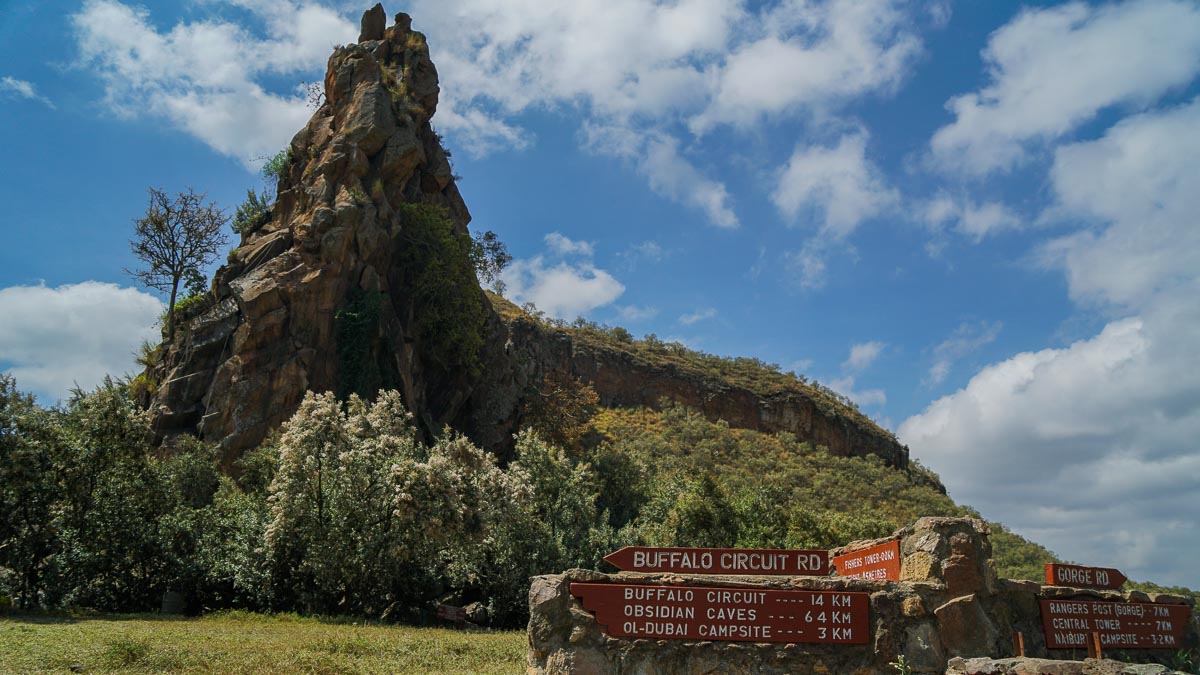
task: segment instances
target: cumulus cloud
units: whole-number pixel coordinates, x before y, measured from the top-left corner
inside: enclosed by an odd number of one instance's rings
[[[718,312],[715,308],[709,307],[698,309],[692,312],[679,316],[679,322],[685,325],[693,325],[699,322],[716,318],[718,316]]]
[[[613,303],[624,291],[624,286],[610,274],[588,262],[572,265],[565,262],[549,263],[540,255],[532,259],[513,261],[503,274],[507,295],[520,305],[530,301],[539,309],[556,318],[569,319],[583,315],[592,310]]]
[[[548,248],[553,252],[559,255],[574,255],[591,256],[594,251],[592,243],[583,241],[575,241],[557,232],[548,233],[544,238]]]
[[[264,84],[270,77],[307,75],[311,79],[318,79],[333,46],[355,40],[358,27],[335,11],[310,1],[268,0],[253,2],[229,0],[213,4],[238,5],[252,13],[266,29],[261,35],[215,16],[176,24],[169,30],[158,30],[146,9],[114,0],[88,0],[71,18],[82,66],[95,71],[105,88],[105,103],[112,112],[130,119],[148,115],[164,119],[220,152],[252,166],[255,158],[275,154],[308,119],[305,96],[295,91],[282,94],[269,91]]]
[[[1042,260],[1065,273],[1071,297],[1084,308],[1097,308],[1112,317],[1098,334],[1061,348],[1022,353],[982,369],[962,390],[937,400],[901,425],[898,436],[940,473],[953,494],[1071,559],[1116,565],[1135,578],[1149,578],[1162,583],[1197,585],[1192,569],[1177,562],[1200,554],[1200,522],[1178,500],[1195,491],[1200,462],[1194,440],[1200,436],[1200,351],[1200,236],[1194,223],[1200,196],[1194,186],[1200,167],[1200,101],[1131,116],[1095,139],[1058,148],[1051,174],[1055,205],[1043,218],[1066,223],[1088,223],[1088,228],[1048,243]]]
[[[156,322],[165,308],[158,298],[132,288],[123,288],[111,283],[89,281],[52,288],[44,286],[16,286],[0,289],[0,362],[0,367],[17,378],[19,388],[36,393],[45,405],[66,397],[75,385],[88,389],[99,383],[106,374],[120,375],[133,370],[135,351],[143,340],[157,341],[160,337]]]
[[[1181,0],[1134,0],[1093,6],[1077,2],[1051,8],[1026,10],[993,34],[983,53],[991,82],[981,90],[952,98],[946,105],[956,119],[936,132],[930,144],[935,159],[944,168],[981,174],[1010,168],[1024,159],[1028,143],[1056,140],[1094,117],[1099,111],[1117,105],[1146,106],[1168,91],[1192,81],[1200,67],[1200,6]]]
[[[944,381],[957,361],[985,346],[995,341],[1002,327],[1001,322],[961,323],[952,335],[934,347],[933,352],[934,361],[927,376],[927,382],[936,385]]]
[[[702,211],[713,225],[732,228],[739,224],[726,186],[710,177],[687,152],[680,128],[701,136],[719,125],[745,126],[760,119],[830,111],[856,97],[893,90],[909,72],[921,48],[910,6],[891,0],[829,0],[820,2],[782,0],[751,9],[745,2],[693,0],[665,3],[648,0],[595,0],[547,5],[533,0],[420,0],[413,8],[429,38],[444,85],[438,125],[466,147],[487,152],[507,143],[520,148],[529,140],[513,120],[526,110],[568,108],[580,112],[582,144],[592,151],[628,160],[659,195]]]
[[[1200,98],[1175,108],[1132,116],[1113,127],[1100,139],[1063,146],[1057,150],[1051,176],[1058,204],[1048,217],[1081,218],[1109,227],[1095,227],[1049,242],[1043,250],[1043,261],[1066,271],[1071,297],[1081,302],[1136,307],[1159,293],[1194,279],[1200,271],[1200,230],[1194,218],[1200,211],[1200,193],[1195,180],[1200,174]]]
[[[650,187],[655,193],[704,213],[711,224],[728,229],[738,228],[740,222],[731,205],[732,199],[725,185],[708,177],[681,151],[679,141],[674,137],[660,131],[645,131],[626,124],[610,124],[586,123],[583,130],[584,148],[593,153],[615,157],[631,164],[637,172],[646,178]]]
[[[785,0],[761,15],[763,36],[740,44],[717,70],[715,87],[705,109],[691,119],[692,130],[703,132],[720,123],[750,125],[769,115],[776,115],[798,109],[823,109],[857,95],[897,87],[920,49],[920,42],[912,29],[909,19],[892,0],[809,2],[805,0]]]
[[[780,175],[770,198],[785,217],[795,219],[804,214],[818,223],[822,233],[839,239],[848,236],[863,221],[879,214],[898,201],[898,193],[887,185],[880,172],[866,157],[866,133],[844,135],[834,147],[798,146]]]
[[[847,360],[843,362],[842,367],[847,370],[858,371],[865,369],[875,362],[885,349],[886,343],[879,341],[869,341],[852,345]]]
[[[514,260],[502,273],[506,296],[518,304],[531,302],[540,310],[555,318],[570,319],[584,315],[594,309],[611,304],[624,292],[624,286],[605,270],[597,268],[591,258],[594,252],[592,243],[572,240],[558,232],[553,232],[545,236],[546,254],[527,259]]]
[[[1200,427],[1200,365],[1194,346],[1200,338],[1200,314],[1194,301],[1180,297],[1161,301],[1142,315],[1109,323],[1099,335],[1062,348],[1020,354],[978,372],[962,391],[940,399],[901,425],[898,436],[942,476],[954,496],[968,496],[974,506],[1074,560],[1113,563],[1138,578],[1196,586],[1191,569],[1177,563],[1194,555],[1200,529],[1194,514],[1178,507],[1181,496],[1195,491],[1200,459],[1194,448]],[[1120,537],[1144,539],[1144,547],[1136,551],[1113,544]]]
[[[955,199],[944,192],[924,204],[921,215],[928,226],[937,229],[948,227],[978,243],[988,236],[1001,232],[1020,230],[1025,224],[1009,207],[999,202],[993,201],[978,203],[967,197]]]
[[[53,110],[57,107],[49,99],[37,93],[35,86],[31,83],[27,81],[14,78],[10,76],[0,77],[0,96],[9,97],[14,97],[39,102]]]

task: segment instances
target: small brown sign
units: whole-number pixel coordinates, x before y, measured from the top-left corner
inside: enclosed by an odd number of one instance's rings
[[[857,550],[834,557],[833,562],[839,576],[855,578],[899,581],[900,577],[900,556],[898,540],[892,540],[885,543]]]
[[[613,637],[718,641],[850,644],[864,644],[870,640],[868,593],[764,589],[744,587],[702,587],[572,583],[569,589],[595,617],[604,632]]]
[[[1041,611],[1047,648],[1085,648],[1092,633],[1098,633],[1101,646],[1116,648],[1180,648],[1190,617],[1190,608],[1185,605],[1170,605],[1154,603],[1139,603],[1040,599]]]
[[[437,618],[442,620],[451,621],[457,624],[462,624],[466,622],[466,612],[465,608],[452,606],[443,604],[437,604],[436,611]]]
[[[1046,584],[1053,586],[1064,586],[1080,588],[1119,589],[1128,578],[1119,571],[1111,568],[1090,567],[1066,564],[1052,563],[1045,563]]]
[[[761,575],[827,575],[830,568],[828,551],[822,550],[737,549],[665,547],[624,547],[603,559],[623,571],[708,574]]]

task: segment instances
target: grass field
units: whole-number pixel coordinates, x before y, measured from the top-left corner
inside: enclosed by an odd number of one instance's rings
[[[0,673],[69,672],[72,666],[82,666],[84,672],[268,673],[524,673],[526,640],[524,631],[483,632],[331,622],[288,615],[271,616],[231,611],[198,618],[164,617],[156,615],[20,616],[0,618]]]

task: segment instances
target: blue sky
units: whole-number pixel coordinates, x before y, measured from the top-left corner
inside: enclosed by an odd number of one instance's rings
[[[477,229],[496,230],[516,258],[505,278],[511,298],[568,319],[579,315],[720,354],[754,356],[817,379],[851,397],[943,476],[954,498],[1079,562],[1120,567],[1133,577],[1200,587],[1192,560],[1200,553],[1200,357],[1200,227],[1200,7],[1191,2],[1042,3],[857,1],[421,0],[384,8],[409,12],[430,42],[443,85],[435,127],[444,134]],[[4,247],[0,249],[0,364],[46,403],[132,366],[131,351],[153,328],[161,303],[126,277],[131,219],[144,212],[148,185],[176,191],[191,185],[232,210],[249,187],[262,188],[257,159],[280,150],[308,118],[301,83],[320,80],[332,45],[355,40],[363,4],[285,0],[9,2],[0,3],[0,145],[6,149]]]

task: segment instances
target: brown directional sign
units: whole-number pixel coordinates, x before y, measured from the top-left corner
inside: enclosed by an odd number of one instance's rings
[[[833,562],[839,576],[852,578],[894,580],[900,580],[900,557],[898,539],[833,557]]]
[[[1085,648],[1092,633],[1099,633],[1101,646],[1116,648],[1180,648],[1190,619],[1190,608],[1185,605],[1040,599],[1041,611],[1047,648]]]
[[[442,604],[438,604],[436,608],[436,614],[438,619],[450,621],[460,624],[466,622],[466,612],[465,608]]]
[[[1113,589],[1119,589],[1128,578],[1119,571],[1112,568],[1103,568],[1054,563],[1045,563],[1046,584],[1053,586],[1064,586],[1080,588]]]
[[[571,583],[570,590],[594,616],[606,634],[616,637],[754,642],[861,644],[869,642],[869,595],[864,593],[794,590],[773,590],[743,587],[706,587]]]
[[[603,558],[608,562],[623,571],[709,574],[762,575],[827,575],[829,571],[829,556],[826,550],[740,549],[653,547],[625,547]]]

